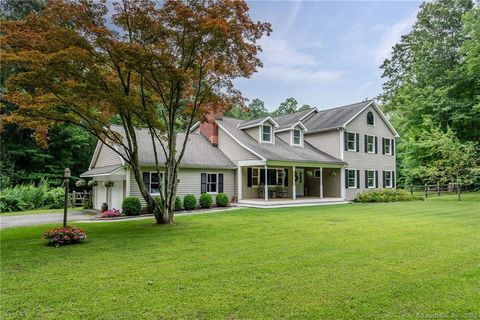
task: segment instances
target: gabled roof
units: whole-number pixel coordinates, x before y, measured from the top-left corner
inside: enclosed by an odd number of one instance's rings
[[[241,121],[238,125],[239,129],[245,129],[259,126],[268,121],[272,123],[275,126],[273,127],[277,127],[280,125],[270,116],[266,116],[268,117],[263,118],[246,121]]]
[[[117,165],[113,165],[95,168],[89,170],[81,174],[80,177],[87,177],[102,176],[106,176],[111,175],[123,167],[121,164],[115,164]]]
[[[261,144],[237,126],[243,121],[241,120],[225,117],[222,119],[217,121],[218,126],[222,129],[226,131],[235,138],[237,142],[248,150],[252,150],[256,154],[262,158],[267,160],[286,161],[319,162],[317,163],[334,163],[343,164],[343,161],[328,154],[314,147],[305,141],[303,149],[292,146],[277,137],[275,144]]]
[[[279,127],[275,129],[275,133],[281,132],[284,131],[292,130],[296,127],[298,126],[302,128],[303,131],[308,131],[308,128],[300,121],[296,121],[298,122],[291,123],[287,123],[279,126]]]

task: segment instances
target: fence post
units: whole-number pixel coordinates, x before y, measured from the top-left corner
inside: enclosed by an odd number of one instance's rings
[[[440,196],[440,185],[438,181],[437,184],[437,196]]]
[[[429,185],[425,184],[425,196],[427,199],[428,195],[428,186]]]

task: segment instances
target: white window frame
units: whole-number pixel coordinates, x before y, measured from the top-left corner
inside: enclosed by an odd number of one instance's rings
[[[263,123],[261,126],[260,132],[261,134],[261,142],[264,143],[273,143],[273,126],[269,124]],[[268,134],[269,134],[270,139],[268,140],[264,140],[264,131],[265,127],[269,127],[270,131]]]
[[[367,153],[374,154],[375,152],[375,137],[370,135],[366,135],[367,139]],[[369,140],[371,137],[372,141],[371,144],[370,144]],[[369,149],[370,145],[372,150],[370,151]]]
[[[393,188],[393,171],[391,170],[387,170],[385,171],[384,172],[385,176],[384,178],[385,184],[385,188]],[[388,172],[390,176],[389,179],[389,184],[387,184],[387,180],[386,176]]]
[[[149,173],[149,180],[148,191],[150,195],[160,195],[160,192],[156,193],[152,193],[151,183],[152,181],[152,174],[157,174],[157,171],[144,171],[143,170],[142,175],[145,173]],[[164,172],[162,171],[160,172],[159,183],[159,191],[160,191],[164,184],[163,185],[164,177]]]
[[[384,138],[384,147],[385,149],[384,148],[385,155],[392,155],[392,139]],[[388,150],[389,150],[387,153],[387,141],[388,143]]]
[[[295,146],[302,146],[302,139],[303,133],[301,129],[295,128],[291,131],[292,136],[291,137],[292,141],[292,145]],[[298,140],[300,141],[297,143],[295,143],[295,131],[298,131],[299,133]]]
[[[376,171],[374,170],[367,170],[367,181],[368,189],[373,189],[377,188],[376,181],[377,181],[376,176]],[[370,186],[370,179],[369,174],[372,173],[373,173],[372,181],[373,186]]]
[[[375,115],[372,111],[368,111],[366,117],[366,124],[369,126],[375,126],[376,121],[375,116]],[[373,117],[373,124],[369,124],[368,121],[368,114],[371,113]]]
[[[219,174],[217,173],[208,173],[207,171],[206,176],[206,193],[213,194],[218,194],[219,180]],[[215,176],[215,182],[210,182],[210,176]],[[217,191],[211,191],[209,190],[213,184],[214,186],[215,184],[215,190]]]
[[[265,170],[264,168],[254,167],[252,167],[252,188],[257,188],[259,187],[261,182],[260,179],[260,170]],[[268,187],[273,187],[277,186],[279,179],[279,177],[278,173],[283,171],[287,168],[268,168],[268,170],[276,170],[276,176],[275,180],[277,184],[272,185],[268,185]],[[285,186],[285,180],[281,176],[280,179],[282,179],[282,186]],[[257,179],[257,183],[255,184],[253,179]],[[265,180],[268,181],[268,179],[265,175]]]
[[[356,146],[357,140],[356,142],[357,136],[357,134],[353,132],[347,132],[347,151],[355,151],[356,153]],[[349,142],[353,142],[353,149],[350,149]],[[350,140],[349,137],[351,133],[353,136],[353,140]]]
[[[357,174],[358,173],[356,169],[347,169],[347,175],[348,189],[356,189],[358,188],[357,181],[358,181]],[[354,178],[353,176],[354,181],[354,185],[352,187],[350,184],[350,172],[353,172],[354,174]]]

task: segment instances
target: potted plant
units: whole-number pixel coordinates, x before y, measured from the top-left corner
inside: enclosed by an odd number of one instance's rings
[[[104,183],[104,186],[107,188],[113,187],[114,183],[114,182],[110,180],[106,180]]]

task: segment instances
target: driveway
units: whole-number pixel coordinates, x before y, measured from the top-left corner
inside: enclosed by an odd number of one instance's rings
[[[59,213],[51,213],[37,214],[27,215],[5,216],[0,216],[0,229],[23,226],[43,224],[62,223],[63,221],[63,212]],[[81,212],[72,212],[68,214],[68,221],[88,220],[92,220],[96,219],[96,215],[92,214],[88,214]]]

